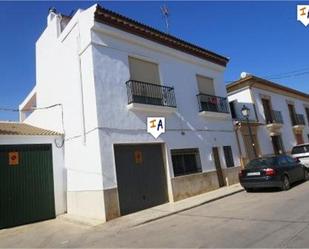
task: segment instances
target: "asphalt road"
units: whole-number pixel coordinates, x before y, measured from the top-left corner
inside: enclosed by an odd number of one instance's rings
[[[145,224],[129,228],[117,230],[110,228],[105,224],[91,229],[66,222],[53,221],[40,223],[26,227],[0,232],[0,247],[132,247],[178,247],[186,248],[198,247],[241,248],[255,247],[262,248],[292,248],[309,247],[309,182],[298,184],[286,192],[270,191],[250,193],[242,192],[226,198],[180,213]]]

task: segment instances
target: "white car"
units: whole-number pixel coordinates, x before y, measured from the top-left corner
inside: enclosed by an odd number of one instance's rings
[[[309,143],[305,143],[307,144],[303,144],[295,146],[292,148],[291,155],[294,158],[296,158],[300,160],[300,162],[308,168],[309,168]]]

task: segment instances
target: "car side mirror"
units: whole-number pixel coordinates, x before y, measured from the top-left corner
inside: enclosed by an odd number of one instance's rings
[[[299,158],[297,158],[294,160],[298,163],[300,163],[301,162]]]

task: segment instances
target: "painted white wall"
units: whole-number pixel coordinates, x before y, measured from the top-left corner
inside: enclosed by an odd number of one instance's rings
[[[241,113],[241,110],[244,105],[250,109],[250,111],[249,120],[253,120],[256,121],[256,118],[254,108],[254,102],[251,95],[250,91],[251,91],[249,87],[245,88],[240,90],[241,91],[236,91],[228,94],[228,101],[230,102],[234,102],[235,112],[237,116],[237,118],[242,119],[243,117]]]
[[[292,127],[292,124],[290,119],[287,101],[290,101],[294,103],[296,113],[304,115],[306,125],[305,126],[303,132],[304,141],[308,142],[307,134],[309,134],[309,126],[307,117],[305,111],[304,105],[309,105],[309,101],[307,102],[300,99],[294,98],[287,96],[264,90],[256,88],[252,88],[252,93],[256,101],[257,112],[259,117],[260,122],[265,123],[265,117],[261,99],[261,95],[266,95],[271,97],[271,102],[273,110],[281,111],[284,123],[281,129],[282,134],[282,138],[286,151],[290,152],[293,146],[295,146],[296,142]],[[267,152],[273,152],[272,144],[270,139],[263,139],[264,149]],[[263,126],[258,131],[265,135],[260,135],[263,137],[267,136],[269,137],[267,129]]]
[[[227,120],[221,120],[199,116],[198,102],[196,96],[198,90],[196,74],[202,75],[214,78],[216,95],[226,97],[226,91],[223,79],[224,68],[183,53],[126,33],[96,22],[92,35],[92,44],[96,95],[102,159],[102,164],[104,175],[104,188],[111,188],[117,186],[115,163],[113,156],[113,144],[126,143],[138,143],[161,142],[165,143],[168,150],[179,148],[199,148],[203,171],[216,170],[211,155],[212,146],[231,145],[236,166],[240,164],[236,142],[231,119]],[[176,113],[169,115],[153,112],[153,113],[127,110],[128,97],[125,82],[130,79],[128,60],[130,56],[159,64],[160,77],[162,85],[173,86],[175,90],[177,109]],[[156,140],[150,135],[146,133],[146,119],[150,116],[166,116],[166,133],[162,135]],[[168,161],[169,175],[173,176],[170,152],[168,155]],[[225,168],[225,161],[221,150],[221,163]],[[181,130],[185,130],[185,135],[181,135]]]
[[[30,136],[8,135],[0,135],[0,145],[9,145],[32,144],[52,144],[53,166],[54,187],[55,207],[56,215],[59,215],[65,213],[67,209],[66,200],[66,183],[67,173],[64,164],[64,157],[63,159],[64,154],[63,147],[59,148],[62,140],[61,136]],[[58,148],[56,145],[57,142]]]
[[[265,118],[261,97],[263,95],[269,96],[271,99],[272,109],[277,111],[281,111],[284,123],[281,129],[282,139],[286,152],[291,152],[292,147],[296,145],[296,142],[292,127],[292,124],[290,119],[287,101],[292,101],[294,104],[296,113],[303,114],[305,119],[306,124],[303,131],[304,142],[309,142],[308,139],[309,129],[308,120],[305,112],[304,105],[309,105],[309,101],[303,101],[303,100],[280,94],[276,93],[272,91],[268,91],[254,87],[250,88],[246,87],[237,91],[229,93],[228,98],[229,102],[235,100],[237,101],[236,108],[235,108],[238,115],[241,115],[239,105],[240,107],[242,102],[255,103],[258,120],[262,125],[259,126],[257,130],[257,134],[259,141],[259,146],[262,154],[274,154],[271,138],[269,132],[264,124],[266,123]],[[239,135],[242,153],[246,152],[243,141],[240,132]],[[253,102],[252,97],[254,100]]]
[[[68,191],[87,191],[107,189],[117,186],[113,148],[113,144],[122,143],[132,143],[165,142],[168,150],[179,148],[199,148],[202,163],[203,171],[210,171],[215,169],[211,156],[211,146],[231,145],[234,155],[235,165],[239,165],[238,152],[231,119],[227,120],[220,120],[198,116],[198,104],[196,96],[198,92],[196,74],[202,75],[214,78],[216,95],[226,97],[226,91],[223,79],[224,67],[203,60],[170,48],[155,43],[93,21],[93,7],[83,11],[78,11],[61,34],[57,33],[56,23],[51,22],[36,43],[37,82],[36,86],[37,108],[61,103],[63,108],[64,124],[63,130],[61,116],[62,107],[56,107],[51,109],[34,111],[24,122],[48,129],[59,131],[65,131],[65,154],[64,158],[67,171]],[[127,107],[127,92],[125,83],[129,78],[128,55],[159,63],[160,77],[163,85],[174,86],[177,104],[177,112],[166,117],[167,132],[157,140],[150,135],[146,133],[146,116],[163,116],[159,113],[145,113],[129,111]],[[169,175],[173,176],[170,153],[168,153],[168,161]],[[221,150],[221,163],[225,168],[225,161]],[[181,135],[181,130],[185,130],[185,135]]]
[[[103,183],[99,137],[96,130],[98,126],[92,60],[93,57],[90,45],[90,30],[93,25],[93,17],[94,7],[82,11],[79,9],[70,22],[60,34],[56,32],[57,28],[56,17],[51,21],[36,43],[36,85],[37,107],[40,108],[56,104],[62,105],[48,109],[34,111],[24,122],[40,127],[60,132],[64,132],[65,142],[65,148],[64,161],[67,171],[67,191],[90,191],[103,189]],[[63,123],[62,120],[62,109],[63,111]]]

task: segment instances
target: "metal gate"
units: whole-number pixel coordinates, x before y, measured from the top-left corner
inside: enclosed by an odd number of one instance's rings
[[[114,145],[116,167],[119,198],[121,215],[127,214],[148,208],[168,202],[166,178],[165,170],[163,160],[161,144],[141,144],[137,145]]]
[[[49,219],[55,217],[54,196],[53,176],[52,153],[51,145],[46,144],[42,145],[0,145],[0,229],[34,222]]]

